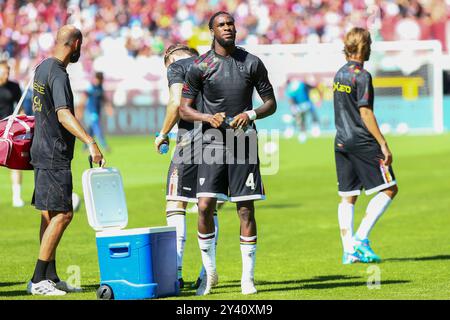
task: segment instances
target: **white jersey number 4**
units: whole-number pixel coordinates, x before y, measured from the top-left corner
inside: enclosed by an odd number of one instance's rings
[[[250,173],[246,181],[246,186],[251,188],[251,190],[255,190],[256,188],[254,180],[254,174],[252,173]]]

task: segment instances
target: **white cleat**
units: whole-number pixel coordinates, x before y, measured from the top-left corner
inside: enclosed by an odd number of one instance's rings
[[[210,275],[211,276],[208,275],[202,280],[196,292],[196,295],[200,296],[204,295],[208,295],[211,291],[211,289],[212,287],[217,285],[218,283],[218,276],[216,272],[215,272]]]
[[[57,289],[52,281],[48,280],[44,280],[37,283],[35,284],[30,281],[27,286],[27,292],[33,295],[58,296],[66,295],[66,292]]]
[[[21,198],[17,198],[19,199],[13,199],[13,204],[12,202],[13,207],[17,208],[24,207],[25,203]]]
[[[67,293],[77,293],[82,292],[82,290],[81,288],[77,288],[70,285],[66,282],[64,281],[60,281],[56,283],[55,282],[55,287],[59,290],[63,291]]]
[[[241,281],[241,290],[242,294],[247,295],[256,294],[257,292],[257,290],[254,284],[254,281],[252,280],[247,280],[245,281]]]

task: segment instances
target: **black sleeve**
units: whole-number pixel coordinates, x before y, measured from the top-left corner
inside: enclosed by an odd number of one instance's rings
[[[167,69],[167,75],[168,85],[170,88],[173,84],[178,83],[184,83],[185,77],[185,73],[182,66],[176,63],[171,63]]]
[[[257,63],[256,68],[253,69],[252,76],[253,82],[256,89],[261,98],[267,96],[274,95],[273,87],[272,86],[268,78],[268,73],[262,61],[258,58],[257,59]]]
[[[54,72],[50,77],[49,81],[49,85],[53,100],[54,101],[55,111],[65,108],[72,107],[71,96],[71,90],[70,83],[68,75],[62,72]]]
[[[184,83],[182,94],[182,97],[186,98],[195,99],[201,90],[203,85],[202,78],[202,73],[197,64],[193,64],[189,70],[186,75],[186,79]]]
[[[362,72],[356,79],[357,105],[358,107],[367,106],[373,107],[374,89],[373,91],[372,78],[369,72]]]

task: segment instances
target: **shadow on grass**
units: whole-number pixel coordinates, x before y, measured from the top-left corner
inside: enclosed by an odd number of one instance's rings
[[[450,255],[435,255],[437,256],[420,257],[416,257],[396,258],[392,258],[384,259],[384,261],[396,262],[409,261],[426,261],[445,260],[450,260]]]
[[[0,297],[19,297],[24,296],[22,297],[29,296],[31,295],[27,293],[26,290],[15,290],[13,291],[0,291]]]
[[[262,289],[257,292],[264,292],[285,291],[292,291],[306,289],[314,289],[318,290],[323,289],[330,289],[348,287],[358,287],[367,286],[367,281],[350,281],[348,282],[343,282],[325,283],[307,284],[302,286],[294,287],[282,288],[278,288]],[[388,280],[380,282],[381,286],[385,285],[400,284],[410,283],[410,281],[404,280]]]
[[[0,282],[0,288],[3,287],[8,287],[18,285],[25,285],[25,282]]]
[[[264,285],[290,285],[303,284],[321,282],[333,281],[340,280],[344,280],[361,279],[361,277],[354,276],[340,275],[328,275],[326,276],[320,276],[314,277],[310,279],[288,280],[282,281],[255,281],[257,286]],[[240,280],[232,280],[224,283],[231,283],[229,284],[222,285],[219,283],[220,288],[240,287]]]

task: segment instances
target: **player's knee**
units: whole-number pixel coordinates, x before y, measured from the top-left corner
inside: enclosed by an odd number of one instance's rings
[[[210,199],[203,199],[198,202],[198,211],[200,216],[205,216],[209,214],[211,210],[212,211],[214,211],[214,208],[211,209],[212,206],[211,203]]]
[[[65,228],[66,227],[69,225],[72,220],[73,216],[73,213],[71,212],[63,212],[55,215],[52,220],[55,220],[55,222]]]
[[[395,185],[389,188],[384,191],[385,193],[386,194],[392,199],[396,198],[395,197],[398,193],[398,187],[399,186]]]
[[[356,203],[358,197],[356,196],[352,196],[348,197],[342,197],[341,202],[344,203],[354,204],[353,205]]]
[[[240,216],[241,221],[247,222],[255,220],[254,219],[254,212],[251,208],[245,207],[240,207],[238,210],[239,218]]]

